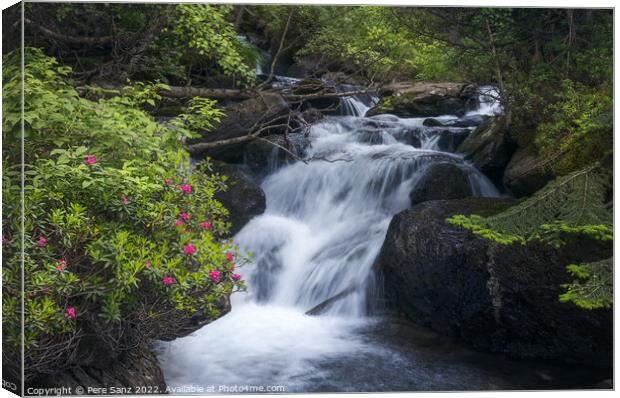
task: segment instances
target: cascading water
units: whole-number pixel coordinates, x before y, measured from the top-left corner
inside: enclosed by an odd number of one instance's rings
[[[254,253],[252,263],[240,270],[249,285],[247,292],[232,295],[232,312],[190,336],[160,345],[160,357],[167,383],[174,388],[190,385],[239,386],[284,385],[287,391],[348,391],[438,389],[470,388],[515,387],[481,369],[458,363],[452,351],[441,358],[430,357],[422,351],[410,352],[387,345],[383,338],[372,337],[380,319],[367,316],[373,263],[382,245],[391,217],[410,205],[409,193],[428,167],[439,162],[452,162],[468,174],[475,196],[497,196],[498,192],[490,181],[458,155],[440,150],[446,135],[463,133],[463,128],[432,128],[423,126],[423,118],[403,119],[390,115],[363,118],[368,102],[353,97],[344,108],[351,116],[330,117],[312,127],[305,156],[310,161],[286,165],[273,172],[261,183],[267,198],[267,208],[264,214],[252,220],[234,239],[243,251]],[[494,105],[482,104],[483,113],[489,113]],[[440,121],[454,121],[456,116],[436,117]],[[305,314],[318,306],[319,316]]]

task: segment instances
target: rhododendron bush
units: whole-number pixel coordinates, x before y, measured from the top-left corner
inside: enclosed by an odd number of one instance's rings
[[[67,71],[37,50],[26,51],[25,98],[25,142],[23,231],[21,227],[21,180],[19,100],[19,58],[13,54],[5,58],[3,133],[3,295],[3,354],[6,361],[19,361],[21,338],[21,295],[23,290],[25,324],[24,333],[26,378],[42,373],[56,372],[75,361],[80,343],[86,336],[98,346],[98,350],[119,353],[155,338],[172,338],[178,335],[191,319],[204,322],[218,317],[231,292],[245,287],[234,269],[245,261],[228,240],[227,210],[212,197],[216,192],[226,189],[225,177],[210,172],[208,161],[195,165],[190,174],[187,154],[180,149],[179,136],[193,134],[178,122],[169,127],[158,124],[145,112],[156,92],[149,85],[133,86],[114,96],[95,100],[82,98],[64,78]],[[25,284],[21,284],[22,234]],[[222,115],[213,107],[211,116],[215,120]]]

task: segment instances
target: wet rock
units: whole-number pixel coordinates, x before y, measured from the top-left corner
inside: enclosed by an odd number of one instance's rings
[[[413,188],[409,195],[412,205],[431,200],[464,198],[472,195],[472,191],[467,174],[458,166],[452,163],[438,163],[430,166]]]
[[[206,143],[241,137],[247,135],[255,127],[272,120],[276,117],[286,115],[289,111],[289,105],[278,93],[263,93],[260,97],[252,98],[241,102],[227,109],[225,117],[216,125],[212,131],[204,132],[201,138],[188,140],[190,145],[202,142]],[[231,162],[239,162],[241,155],[241,149],[245,146],[246,142],[241,142],[204,150],[194,147],[197,149],[190,149],[190,154],[197,158],[203,158],[208,156],[214,159]]]
[[[478,97],[477,86],[472,84],[451,82],[439,83],[420,82],[415,84],[399,83],[384,87],[380,93],[381,99],[377,105],[368,111],[366,115],[370,116],[387,113],[403,117],[415,117],[438,116],[448,114],[462,116],[469,110],[474,109],[478,103]]]
[[[507,166],[503,178],[504,186],[517,197],[528,196],[545,186],[548,182],[554,178],[552,171],[548,168],[544,167],[544,160],[539,157],[533,145],[525,148],[520,148],[514,153]]]
[[[428,118],[423,121],[423,125],[427,127],[437,127],[444,126],[444,123],[434,118]]]
[[[455,214],[477,214],[486,216],[500,212],[515,203],[514,199],[468,198],[469,199],[425,202],[398,214],[392,219],[376,266],[384,275],[386,292],[410,319],[444,334],[451,335],[476,348],[504,354],[514,358],[532,358],[609,367],[612,365],[613,339],[613,315],[611,310],[583,310],[570,303],[562,303],[557,299],[563,290],[560,286],[573,280],[566,270],[567,264],[591,261],[609,257],[613,246],[581,238],[559,250],[545,243],[531,242],[526,245],[500,245],[480,237],[462,228],[448,224],[445,219]]]
[[[505,125],[505,117],[497,117],[491,118],[475,129],[459,147],[456,151],[465,154],[466,159],[471,161],[478,169],[496,183],[500,183],[504,174],[504,170],[516,148],[510,137],[509,133]]]
[[[440,130],[438,133],[440,136],[437,142],[437,147],[442,151],[452,152],[456,152],[457,148],[464,142],[471,132],[469,129],[457,129],[451,128]]]
[[[456,127],[476,127],[483,124],[489,118],[481,115],[472,115],[470,116],[466,116],[450,122],[446,123],[447,126]]]
[[[309,139],[305,134],[301,133],[288,134],[288,142],[283,135],[270,135],[263,138],[254,140],[246,145],[243,149],[243,162],[247,167],[248,172],[259,179],[283,165],[295,160],[295,157],[291,153],[300,158],[303,158],[304,151],[309,144]]]
[[[218,192],[215,197],[229,212],[229,220],[232,225],[230,232],[232,236],[244,227],[252,218],[263,213],[266,207],[266,199],[265,194],[258,184],[245,172],[238,166],[216,161],[213,164],[213,171],[229,177],[227,182],[228,188],[226,192]]]

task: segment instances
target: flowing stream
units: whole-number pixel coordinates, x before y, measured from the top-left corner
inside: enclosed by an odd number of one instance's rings
[[[379,252],[392,216],[410,206],[409,192],[428,167],[439,162],[452,162],[465,170],[476,196],[499,196],[498,191],[488,179],[458,155],[450,152],[451,134],[467,134],[474,127],[434,128],[423,126],[424,118],[403,119],[390,115],[363,117],[370,104],[369,98],[343,98],[343,116],[329,117],[312,127],[305,155],[310,164],[299,162],[279,167],[261,182],[267,198],[267,208],[264,214],[253,219],[234,239],[242,251],[254,253],[252,263],[239,270],[248,283],[248,291],[232,295],[232,312],[189,336],[159,345],[159,357],[169,386],[179,388],[190,386],[215,386],[214,392],[239,392],[234,388],[267,388],[278,386],[287,392],[318,391],[369,391],[508,389],[540,387],[545,370],[527,369],[505,361],[500,366],[496,358],[468,351],[439,336],[402,320],[368,313],[377,303],[372,266]],[[481,95],[481,106],[465,116],[502,112],[492,97]],[[446,115],[434,119],[444,122],[456,121],[456,116]],[[320,314],[314,316],[305,313],[320,304]]]

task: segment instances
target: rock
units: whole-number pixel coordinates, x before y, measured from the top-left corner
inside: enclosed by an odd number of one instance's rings
[[[256,139],[246,145],[243,150],[243,162],[247,167],[249,172],[259,179],[295,158],[290,154],[279,147],[283,147],[287,149],[298,157],[302,159],[305,149],[309,144],[309,139],[304,133],[293,133],[288,135],[288,144],[283,135],[270,135],[263,138],[265,139]]]
[[[472,115],[470,116],[466,116],[450,122],[446,123],[445,125],[453,127],[476,127],[483,124],[489,118],[481,115]]]
[[[525,148],[520,148],[514,153],[507,166],[503,178],[504,186],[517,197],[528,196],[545,186],[548,182],[554,178],[553,173],[547,168],[541,166],[543,160],[537,155],[536,150],[532,145]]]
[[[461,129],[449,128],[451,129],[443,129],[436,133],[440,135],[437,144],[438,148],[442,151],[455,152],[460,145],[464,142],[471,132],[470,130],[465,128]]]
[[[561,303],[557,297],[564,291],[560,286],[573,280],[566,270],[566,266],[571,263],[592,261],[609,257],[612,253],[612,245],[585,240],[579,240],[559,249],[545,243],[531,242],[526,245],[500,245],[480,237],[465,229],[445,223],[445,218],[455,214],[477,214],[486,216],[500,212],[515,203],[514,199],[468,198],[469,199],[425,202],[398,214],[392,219],[376,265],[383,274],[386,292],[410,319],[444,334],[451,335],[478,349],[505,354],[514,358],[542,359],[610,367],[613,359],[613,311],[604,309],[583,310],[570,303]]]
[[[116,394],[124,394],[129,395],[138,393],[143,394],[161,394],[166,392],[166,385],[163,374],[156,357],[147,347],[143,346],[126,353],[117,361],[105,368],[97,367],[76,366],[54,374],[42,376],[26,384],[26,387],[41,388],[49,388],[60,387],[71,388],[71,394],[87,395],[85,390],[82,394],[75,388],[105,388],[108,392],[92,390],[90,394],[105,395],[111,394],[111,388],[129,388],[133,390],[117,390]],[[145,387],[144,391],[137,392],[135,387]]]
[[[228,189],[224,192],[220,192],[216,193],[215,197],[229,212],[229,220],[232,225],[230,232],[232,236],[244,227],[252,218],[263,213],[266,207],[266,198],[264,192],[254,180],[237,166],[217,161],[215,161],[212,168],[214,172],[230,177],[227,181]]]
[[[292,88],[291,93],[295,95],[304,95],[320,93],[336,93],[336,87],[327,85],[323,80],[307,78],[300,81],[297,85]],[[316,98],[318,99],[306,100],[302,103],[302,109],[306,110],[311,108],[319,110],[321,113],[326,114],[336,115],[340,114],[340,107],[341,105],[340,98]]]
[[[409,195],[412,205],[426,201],[442,199],[458,199],[467,197],[472,195],[472,191],[467,174],[458,166],[452,163],[437,163],[430,166],[416,184]]]
[[[227,109],[225,117],[216,125],[212,131],[203,133],[201,138],[188,140],[188,144],[194,144],[200,142],[212,142],[244,136],[257,126],[272,120],[278,116],[286,115],[289,111],[289,105],[278,93],[263,93],[260,97],[252,98],[241,102]],[[209,156],[215,159],[231,162],[239,161],[241,152],[246,143],[237,143],[205,150],[190,150],[191,155],[198,158],[202,158]]]
[[[371,116],[385,113],[392,114],[402,117],[429,117],[450,114],[462,116],[469,110],[474,109],[478,103],[478,87],[472,84],[451,82],[439,83],[420,82],[415,84],[401,83],[386,86],[380,91],[381,99],[378,104],[367,112],[366,116]]]
[[[423,121],[423,125],[427,127],[437,127],[444,126],[444,123],[434,118],[428,118]]]
[[[456,152],[464,153],[466,159],[471,161],[483,173],[496,183],[500,183],[506,167],[516,147],[511,139],[508,131],[505,127],[505,117],[491,118],[475,129],[459,147]]]

